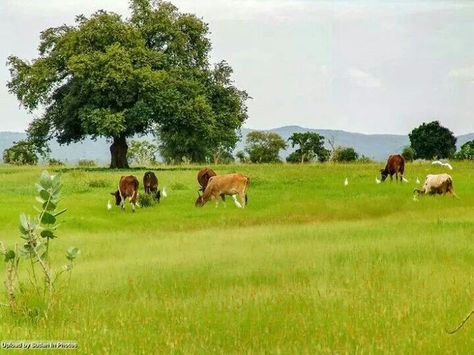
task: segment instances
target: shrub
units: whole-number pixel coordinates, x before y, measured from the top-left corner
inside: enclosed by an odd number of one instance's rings
[[[93,167],[97,166],[96,162],[94,160],[90,160],[82,159],[80,160],[79,160],[77,165],[80,167]]]
[[[405,146],[403,150],[401,155],[403,156],[406,161],[413,161],[415,157],[415,151],[412,147],[408,146]]]
[[[36,153],[37,151],[33,143],[25,140],[21,140],[15,143],[11,147],[4,150],[3,155],[3,159],[4,163],[8,164],[23,165],[36,165],[38,162],[38,157]]]
[[[109,182],[103,179],[93,179],[95,180],[91,180],[88,182],[88,186],[92,188],[100,188],[109,186]]]
[[[51,166],[63,166],[65,165],[62,161],[52,158],[48,160],[48,165]]]
[[[138,202],[140,206],[144,208],[149,207],[150,207],[156,204],[157,202],[156,198],[151,194],[143,193],[142,193],[138,195]]]
[[[6,279],[4,283],[6,287],[8,305],[13,312],[20,312],[37,317],[42,315],[46,316],[54,300],[55,292],[55,285],[63,273],[71,273],[74,261],[80,252],[78,248],[70,247],[66,253],[67,264],[61,270],[53,270],[50,258],[52,240],[58,238],[57,231],[57,218],[67,210],[57,210],[60,197],[61,184],[59,175],[51,176],[44,170],[37,185],[38,196],[36,198],[40,205],[34,208],[38,211],[36,218],[32,218],[23,213],[20,216],[19,230],[23,246],[19,248],[16,244],[14,248],[9,248],[0,242],[0,252],[4,257],[6,265]],[[28,277],[29,283],[24,280],[19,280],[26,275],[42,275],[40,276]],[[17,271],[22,264],[28,269],[26,273]],[[26,260],[24,265],[21,260]]]
[[[355,161],[357,160],[359,155],[355,152],[354,148],[350,147],[344,147],[338,146],[332,153],[332,158],[331,160],[338,162],[348,162]]]

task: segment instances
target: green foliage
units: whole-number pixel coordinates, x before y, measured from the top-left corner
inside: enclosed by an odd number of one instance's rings
[[[60,144],[80,141],[89,135],[93,137],[103,136],[113,140],[111,167],[128,167],[126,138],[138,134],[156,132],[160,139],[160,152],[166,160],[181,161],[184,156],[194,161],[203,161],[217,149],[230,150],[238,140],[237,131],[248,116],[245,102],[249,95],[234,86],[231,79],[232,69],[225,61],[213,66],[209,64],[211,46],[207,24],[194,15],[180,12],[169,2],[150,0],[131,0],[131,16],[128,20],[112,12],[98,11],[89,16],[78,16],[74,25],[64,25],[41,31],[38,57],[28,62],[12,55],[7,59],[11,77],[8,86],[10,92],[16,95],[22,106],[31,111],[41,110],[42,115],[32,121],[27,134],[40,147],[51,137],[56,137]]]
[[[471,140],[462,145],[460,150],[455,154],[455,158],[458,160],[474,160],[474,140]]]
[[[338,146],[332,153],[332,155],[331,160],[337,162],[350,162],[355,161],[357,160],[359,155],[358,154],[352,147],[346,147]]]
[[[57,159],[51,158],[48,161],[48,165],[51,166],[63,166],[65,165],[64,162],[61,161]]]
[[[287,145],[283,138],[276,133],[272,132],[257,131],[253,131],[248,134],[246,140],[246,149],[245,149],[249,156],[249,160],[253,163],[263,163],[280,162],[279,151],[286,148]]]
[[[38,162],[37,148],[29,141],[25,140],[21,140],[13,144],[10,148],[5,149],[3,153],[3,159],[4,163],[8,164],[21,165],[36,165]]]
[[[415,152],[415,159],[425,159],[429,160],[434,159],[449,158],[453,156],[456,150],[456,138],[450,130],[440,125],[439,121],[435,121],[428,123],[424,123],[410,132],[409,136],[411,147]]]
[[[357,159],[358,164],[359,163],[367,164],[370,163],[374,162],[372,160],[372,158],[371,160],[368,156],[362,155]]]
[[[156,155],[158,152],[158,147],[155,145],[147,141],[138,141],[134,140],[130,142],[128,151],[127,155],[129,162],[132,162],[138,165],[142,165],[143,166],[156,163]]]
[[[4,255],[4,260],[7,265],[7,274],[5,283],[10,308],[14,311],[29,312],[32,310],[24,307],[29,303],[26,298],[21,305],[18,301],[18,296],[27,296],[28,294],[24,287],[19,287],[24,283],[19,280],[18,268],[20,264],[20,259],[26,260],[29,275],[34,275],[29,280],[35,294],[39,297],[46,308],[41,310],[46,315],[54,299],[55,284],[59,276],[65,272],[72,272],[73,262],[80,252],[78,248],[69,248],[67,252],[66,257],[69,262],[62,270],[56,272],[51,268],[49,255],[51,240],[58,238],[57,231],[58,227],[57,218],[64,213],[66,209],[59,210],[58,205],[60,201],[60,192],[62,187],[59,175],[51,176],[47,171],[43,171],[36,186],[37,194],[36,200],[40,205],[34,207],[38,214],[33,218],[23,213],[20,216],[19,230],[23,245],[21,248],[16,247],[12,249],[7,248],[0,242],[0,253]],[[43,278],[36,277],[39,272]]]
[[[158,202],[152,194],[142,193],[138,195],[138,204],[143,208],[145,208],[153,206]]]
[[[293,133],[291,137],[288,139],[291,143],[292,147],[298,146],[299,148],[294,152],[288,156],[287,161],[294,163],[298,162],[302,163],[311,161],[317,157],[319,161],[326,161],[329,156],[329,152],[324,146],[324,137],[315,132],[305,132],[303,133]]]
[[[94,160],[80,159],[77,164],[80,167],[96,167],[97,165],[95,161]]]
[[[88,181],[88,186],[92,188],[100,188],[107,187],[109,186],[109,182],[107,180],[103,179],[93,179]]]
[[[403,148],[403,150],[401,154],[407,162],[408,161],[412,161],[415,159],[415,155],[416,155],[415,151],[412,147],[408,146],[407,146]]]
[[[242,151],[238,151],[235,156],[237,156],[235,157],[240,160],[238,161],[241,163],[248,163],[249,161],[249,159],[245,152],[245,151],[240,150]]]

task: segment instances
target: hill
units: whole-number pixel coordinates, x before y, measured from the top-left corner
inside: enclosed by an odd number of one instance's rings
[[[286,140],[293,134],[291,133],[310,131],[319,133],[325,137],[334,140],[335,145],[347,146],[354,147],[357,152],[377,161],[383,161],[389,154],[400,152],[404,146],[409,144],[408,135],[382,134],[365,134],[350,132],[339,130],[315,129],[310,129],[297,126],[285,126],[268,130],[279,134]],[[87,139],[80,143],[60,146],[57,142],[51,142],[52,157],[59,160],[71,163],[75,163],[80,159],[88,159],[95,160],[100,163],[108,163],[110,158],[109,153],[109,144],[103,137],[96,140]],[[0,132],[0,152],[9,147],[15,142],[26,137],[26,133],[14,132]],[[255,130],[247,128],[242,128],[242,139],[237,144],[235,151],[244,150],[245,140],[248,133]],[[474,133],[458,136],[458,148],[467,141],[474,139]],[[281,157],[286,158],[293,150],[291,147],[281,153]],[[153,137],[149,136],[144,139],[152,141]]]

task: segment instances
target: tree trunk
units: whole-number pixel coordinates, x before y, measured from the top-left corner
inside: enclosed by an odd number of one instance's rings
[[[114,169],[125,168],[129,168],[127,157],[128,146],[126,140],[125,135],[120,137],[114,137],[113,143],[110,147],[111,157],[111,161],[110,168]]]

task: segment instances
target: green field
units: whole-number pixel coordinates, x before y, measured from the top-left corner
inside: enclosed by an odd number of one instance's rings
[[[376,164],[252,165],[216,166],[216,173],[241,172],[250,177],[248,209],[237,209],[229,199],[227,208],[215,208],[213,203],[195,209],[197,167],[155,168],[161,187],[166,185],[168,196],[159,205],[132,213],[130,207],[124,213],[115,207],[110,211],[105,207],[121,175],[132,173],[141,180],[145,170],[113,171],[106,169],[63,169],[63,205],[69,211],[61,217],[60,239],[54,240],[51,255],[55,265],[64,263],[64,251],[72,244],[82,251],[72,275],[70,286],[61,290],[61,297],[47,319],[12,316],[6,307],[0,307],[0,340],[77,340],[81,353],[147,354],[158,353],[375,353],[421,354],[472,353],[474,346],[474,319],[454,335],[447,335],[445,329],[454,327],[474,305],[474,205],[473,164],[457,163],[451,173],[459,199],[446,196],[425,197],[416,202],[411,199],[416,177],[422,180],[427,173],[446,172],[442,167],[416,163],[407,165],[406,176],[411,182],[402,185],[388,182],[378,185],[374,181],[381,166]],[[0,239],[11,244],[18,240],[18,215],[23,211],[32,214],[37,180],[42,169],[1,166],[0,171],[2,186],[2,201],[0,205]],[[6,267],[0,263],[0,302],[6,302],[3,280]],[[350,186],[342,185],[346,176]]]

